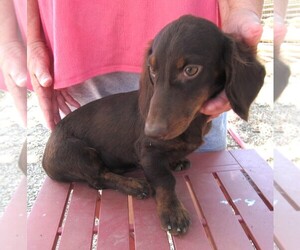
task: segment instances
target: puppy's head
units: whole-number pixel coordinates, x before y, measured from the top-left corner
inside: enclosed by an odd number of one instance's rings
[[[200,115],[199,111],[205,101],[217,95],[220,91],[225,90],[234,111],[243,119],[247,119],[249,107],[261,88],[265,74],[263,66],[257,61],[254,54],[242,44],[225,35],[212,23],[206,20],[190,16],[184,16],[171,23],[161,30],[152,42],[146,54],[143,71],[140,82],[139,109],[145,120],[145,132],[147,136],[168,140],[177,137],[187,129],[196,116]]]

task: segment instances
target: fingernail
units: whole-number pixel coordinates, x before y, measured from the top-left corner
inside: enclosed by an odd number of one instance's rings
[[[22,87],[26,87],[27,81],[27,76],[17,76],[14,80],[17,86]]]
[[[18,71],[14,70],[11,70],[13,71],[9,73],[11,74],[9,74],[11,78],[16,85],[20,87],[26,87],[27,79],[26,71],[25,73],[19,70]]]
[[[51,84],[52,79],[50,77],[46,76],[42,76],[39,80],[40,84],[44,87],[49,87]]]

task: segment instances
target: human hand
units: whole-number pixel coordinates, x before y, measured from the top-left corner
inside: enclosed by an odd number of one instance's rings
[[[263,31],[259,16],[254,12],[250,10],[241,8],[241,9],[230,10],[228,15],[226,19],[222,24],[222,29],[225,33],[234,34],[240,39],[250,46],[256,47],[259,42]]]
[[[61,119],[59,112],[60,109],[66,115],[71,112],[70,108],[67,104],[77,108],[81,105],[69,95],[68,91],[65,89],[54,90],[53,85],[53,79],[51,73],[51,63],[50,54],[47,47],[43,41],[37,41],[27,46],[28,54],[27,63],[32,85],[35,92],[38,98],[39,103],[49,129],[53,130],[57,124]]]
[[[206,101],[202,107],[201,106],[200,112],[204,114],[209,116],[209,121],[217,117],[224,112],[229,111],[231,108],[231,106],[225,92],[225,90],[223,90],[215,97]]]
[[[262,26],[260,23],[260,19],[256,13],[247,9],[237,9],[230,11],[223,23],[222,28],[225,33],[233,33],[240,39],[249,45],[255,47],[260,40],[262,33]],[[220,94],[213,98],[205,102],[200,111],[202,113],[209,116],[209,121],[217,117],[224,112],[229,111],[231,107],[229,102],[224,89]]]
[[[0,46],[0,67],[2,71],[4,79],[5,84],[13,99],[16,107],[20,114],[23,122],[24,126],[26,126],[27,118],[27,114],[26,97],[27,99],[26,91],[27,93],[26,86],[27,81],[26,60],[26,56],[25,49],[21,42],[17,41],[13,41]]]

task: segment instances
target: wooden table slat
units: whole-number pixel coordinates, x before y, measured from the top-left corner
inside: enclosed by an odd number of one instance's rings
[[[232,201],[237,201],[233,203],[238,210],[243,219],[246,223],[248,228],[254,237],[255,240],[261,249],[272,249],[273,245],[273,222],[272,213],[258,195],[253,188],[248,182],[245,176],[239,171],[232,171],[230,172],[223,172],[217,173],[220,179],[226,190],[230,196]]]
[[[188,250],[208,249],[212,249],[212,246],[209,241],[207,237],[203,226],[195,208],[193,201],[188,189],[186,181],[183,176],[177,178],[176,183],[176,192],[178,197],[185,207],[189,212],[191,220],[191,224],[188,231],[184,237],[173,237],[174,242],[176,250],[183,250],[190,249]]]
[[[99,221],[98,232],[98,239],[97,250],[110,250],[129,249],[129,223],[128,200],[128,196],[116,191],[112,190],[102,190]]]
[[[9,204],[8,204],[3,215],[0,219],[0,246],[5,247],[5,249],[14,249],[23,250],[27,249],[26,246],[27,239],[26,236],[26,229],[27,212],[26,214],[27,182],[26,177],[23,177]]]
[[[213,152],[195,153],[188,155],[188,159],[193,162],[193,168],[202,169],[213,167],[218,167],[223,168],[223,166],[236,164],[235,160],[229,152],[230,151],[216,151],[218,152]]]
[[[217,249],[223,249],[240,250],[253,249],[241,226],[238,221],[237,217],[233,213],[230,207],[226,205],[226,198],[225,198],[212,174],[201,174],[197,175],[189,175],[192,185],[199,203],[207,222],[213,238],[216,245]]]
[[[300,229],[300,211],[296,211],[278,191],[274,189],[274,232],[276,244],[282,249],[298,249],[300,245],[300,239],[299,235]]]
[[[250,150],[234,150],[230,152],[239,163],[242,167],[255,183],[267,201],[271,208],[273,204],[273,172],[272,168],[268,165],[266,161],[260,157],[256,151],[252,149]]]
[[[138,200],[133,198],[134,220],[135,244],[135,250],[151,250],[155,249],[164,250],[169,250],[170,248],[166,232],[162,230],[160,226],[160,222],[156,210],[156,204],[154,199],[150,198],[146,200]]]
[[[93,232],[94,228],[95,216],[96,202],[99,194],[97,190],[90,188],[87,184],[79,183],[75,183],[73,189],[73,193],[71,199],[66,221],[62,230],[61,240],[59,247],[60,250],[78,249],[89,249],[92,244]]]
[[[274,149],[274,180],[297,205],[300,209],[300,170],[291,162],[278,151]]]
[[[188,172],[182,171],[182,173],[177,173],[180,175],[186,175],[187,172],[190,175],[194,175],[205,173],[213,173],[221,171],[227,171],[240,170],[242,169],[240,165],[236,164],[232,165],[229,165],[213,167],[208,167],[196,166],[193,165],[189,170],[188,168]]]
[[[46,178],[44,183],[41,189],[34,205],[28,219],[28,235],[27,242],[29,250],[52,249],[54,245],[57,234],[58,228],[62,219],[64,212],[70,189],[71,183],[60,183],[53,181],[49,178]]]

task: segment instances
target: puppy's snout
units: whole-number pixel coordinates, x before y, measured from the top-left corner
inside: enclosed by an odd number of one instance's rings
[[[156,138],[160,138],[164,137],[167,133],[167,125],[163,123],[158,123],[146,122],[145,127],[145,135],[151,137]]]

